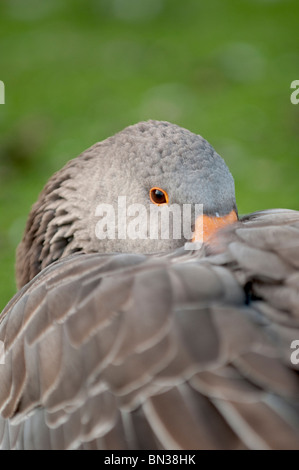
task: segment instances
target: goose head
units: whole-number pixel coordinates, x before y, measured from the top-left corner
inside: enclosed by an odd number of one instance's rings
[[[44,268],[56,260],[78,252],[88,253],[97,252],[123,252],[150,253],[170,251],[182,246],[191,238],[184,230],[184,220],[190,220],[189,226],[194,230],[191,239],[207,242],[218,228],[237,220],[234,180],[225,162],[204,138],[169,122],[147,121],[130,126],[113,136],[92,146],[70,162],[49,180],[30,213],[23,238],[18,248],[16,270],[18,287],[22,287]],[[166,234],[161,232],[161,214],[167,211],[169,207],[177,209],[168,216],[170,225]]]

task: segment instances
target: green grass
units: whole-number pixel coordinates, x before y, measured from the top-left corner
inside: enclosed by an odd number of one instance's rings
[[[0,310],[15,292],[14,275],[15,248],[21,237],[29,210],[49,176],[85,148],[135,122],[152,118],[172,121],[203,135],[227,161],[236,180],[237,198],[240,213],[273,207],[299,208],[298,185],[299,106],[290,103],[290,83],[299,77],[299,47],[298,24],[299,4],[297,0],[210,0],[206,2],[198,0],[88,0],[67,1],[3,0],[0,4],[0,78],[6,84],[6,104],[0,106]]]

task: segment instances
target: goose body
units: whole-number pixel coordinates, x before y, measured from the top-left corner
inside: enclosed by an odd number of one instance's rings
[[[200,250],[184,250],[185,240],[98,240],[94,235],[96,202],[114,202],[121,191],[132,200],[150,205],[148,193],[151,187],[164,189],[175,203],[203,203],[204,217],[224,219],[230,213],[237,213],[232,178],[224,162],[204,139],[172,124],[150,121],[132,126],[88,150],[51,178],[31,212],[17,256],[17,278],[20,289],[3,311],[0,318],[0,338],[5,348],[5,363],[0,365],[0,448],[6,449],[299,449],[299,386],[298,365],[291,360],[291,343],[299,338],[299,212],[280,209],[257,212],[225,225],[208,237]]]

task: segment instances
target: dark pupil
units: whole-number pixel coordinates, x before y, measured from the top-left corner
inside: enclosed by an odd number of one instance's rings
[[[160,201],[164,200],[165,199],[165,195],[163,194],[164,193],[158,190],[155,190],[155,200]]]

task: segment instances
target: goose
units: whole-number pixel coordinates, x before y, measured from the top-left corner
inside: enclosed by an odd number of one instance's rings
[[[0,449],[99,449],[103,450],[150,449],[299,449],[299,381],[296,348],[299,332],[299,212],[281,209],[259,211],[243,217],[238,216],[233,178],[224,161],[204,138],[174,124],[152,120],[132,125],[85,151],[50,178],[30,213],[23,238],[17,250],[16,271],[18,291],[0,315],[0,339],[3,345],[0,367]],[[191,207],[191,239],[186,236],[175,237],[171,229],[169,237],[150,237],[142,225],[153,207],[161,212],[171,205]],[[115,212],[120,198],[126,197],[126,208],[130,209],[131,237],[124,229],[123,211]],[[134,203],[144,208],[137,223]],[[154,230],[161,229],[161,217],[152,222]],[[196,204],[203,209],[197,217],[193,209]]]

